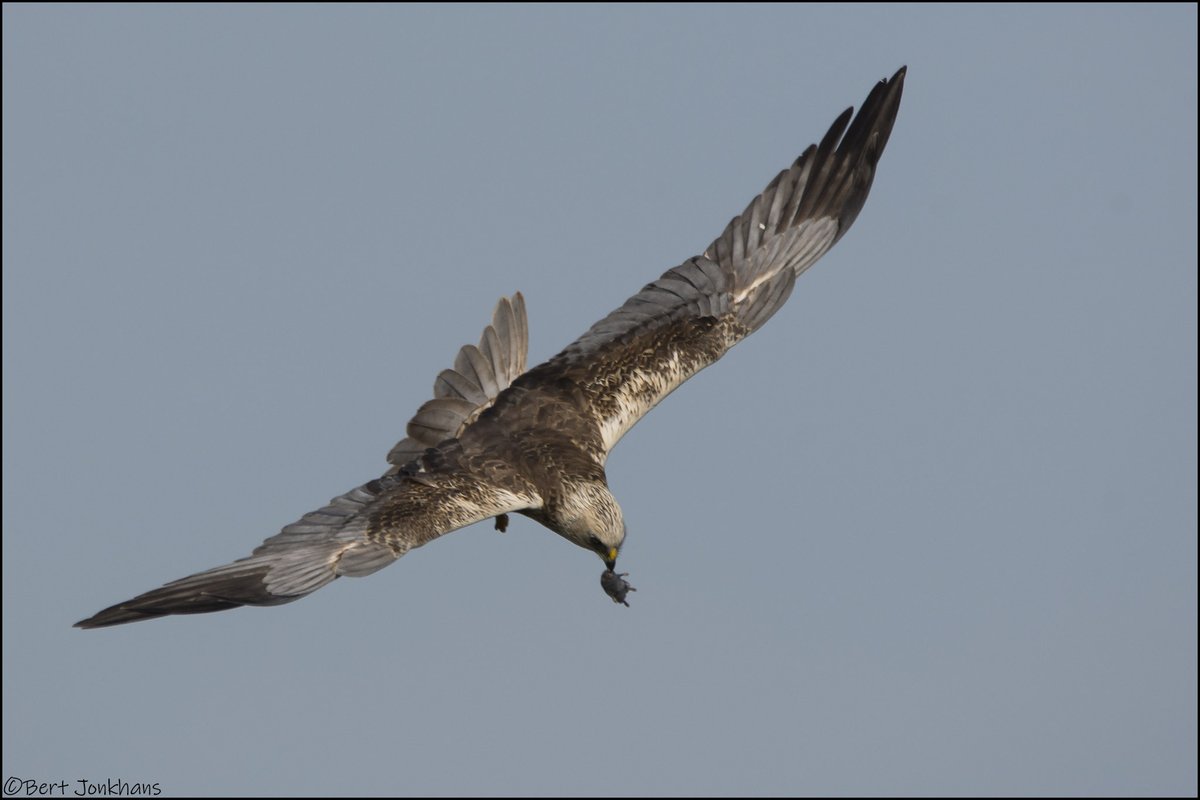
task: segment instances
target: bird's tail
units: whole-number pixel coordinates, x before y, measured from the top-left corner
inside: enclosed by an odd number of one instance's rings
[[[461,434],[462,430],[493,404],[498,394],[509,386],[525,370],[528,345],[528,327],[523,295],[519,291],[510,298],[501,298],[494,311],[492,324],[484,329],[478,346],[468,344],[461,348],[455,360],[453,369],[446,369],[439,374],[434,386],[434,399],[425,402],[407,425],[407,437],[394,446],[387,456],[393,473],[431,447]]]

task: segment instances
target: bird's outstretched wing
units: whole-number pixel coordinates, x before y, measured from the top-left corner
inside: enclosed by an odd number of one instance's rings
[[[634,424],[669,393],[766,322],[786,301],[797,277],[833,246],[855,220],[865,201],[899,107],[905,73],[902,67],[893,77],[877,83],[852,121],[853,108],[841,113],[819,144],[807,147],[790,168],[780,173],[703,253],[671,269],[596,324],[562,352],[517,379],[516,384],[531,389],[570,385],[598,424],[604,452],[595,454],[601,459]]]
[[[366,576],[388,565],[408,551],[453,530],[496,515],[541,506],[541,499],[532,486],[496,460],[476,464],[452,442],[426,453],[402,468],[333,499],[328,505],[283,528],[280,533],[266,540],[247,558],[169,583],[76,623],[81,628],[103,627],[172,614],[202,613],[249,605],[275,605],[293,601],[326,585],[339,576]]]
[[[452,368],[440,372],[434,384],[434,398],[424,403],[407,425],[407,437],[396,444],[388,454],[388,462],[394,465],[392,473],[446,439],[457,438],[468,425],[493,404],[498,394],[509,386],[525,370],[528,347],[528,326],[523,295],[519,291],[510,298],[500,298],[494,311],[492,323],[484,329],[478,346],[467,344],[460,349]]]

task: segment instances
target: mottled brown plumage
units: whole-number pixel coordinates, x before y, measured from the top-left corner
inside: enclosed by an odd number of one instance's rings
[[[787,300],[797,278],[844,234],[863,206],[899,107],[905,69],[894,76],[877,84],[852,122],[850,109],[839,116],[820,143],[810,147],[737,217],[703,253],[664,273],[547,362],[525,371],[528,336],[523,296],[502,299],[478,344],[462,347],[453,367],[438,375],[433,399],[422,405],[388,458],[392,466],[384,475],[338,497],[264,541],[248,558],[182,579],[109,608],[76,624],[89,629],[165,615],[213,611],[244,605],[273,605],[297,599],[343,575],[363,576],[387,566],[412,549],[466,525],[492,517],[502,531],[512,511],[526,515],[603,558],[602,587],[619,604],[633,588],[613,568],[626,532],[621,510],[608,489],[604,468],[609,451],[640,418],[683,382],[763,325]]]

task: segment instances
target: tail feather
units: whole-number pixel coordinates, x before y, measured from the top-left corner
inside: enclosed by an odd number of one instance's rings
[[[442,370],[435,382],[433,399],[425,402],[407,425],[407,437],[393,447],[388,456],[394,471],[444,440],[454,438],[484,410],[525,370],[528,344],[528,330],[523,296],[518,292],[511,298],[501,298],[494,311],[492,324],[484,329],[478,346],[468,344],[462,347],[456,357],[453,369]]]

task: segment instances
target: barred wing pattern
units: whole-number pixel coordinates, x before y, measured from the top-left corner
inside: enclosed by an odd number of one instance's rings
[[[603,440],[602,458],[638,420],[681,384],[763,325],[788,300],[796,278],[832,247],[856,219],[868,195],[877,164],[890,135],[897,113],[905,75],[904,67],[891,78],[877,83],[852,122],[853,108],[840,115],[818,145],[810,146],[769,184],[703,253],[669,270],[599,322],[560,353],[518,380],[518,385],[532,386],[566,380],[588,399]]]
[[[541,506],[537,490],[510,470],[488,469],[485,477],[478,468],[491,465],[462,452],[454,442],[444,447],[429,451],[400,470],[367,483],[333,499],[327,506],[305,515],[262,543],[249,557],[166,584],[160,588],[108,608],[75,625],[84,628],[102,627],[171,614],[203,613],[248,605],[268,606],[290,602],[321,588],[341,575],[363,577],[389,565],[405,553],[444,534],[493,516]]]

